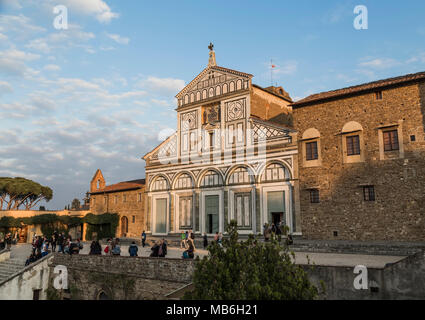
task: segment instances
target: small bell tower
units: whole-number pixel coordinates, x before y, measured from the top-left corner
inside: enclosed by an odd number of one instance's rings
[[[209,50],[210,50],[209,55],[208,67],[215,66],[216,66],[216,62],[215,53],[213,49],[214,47],[213,43],[210,42],[210,45],[208,46]]]

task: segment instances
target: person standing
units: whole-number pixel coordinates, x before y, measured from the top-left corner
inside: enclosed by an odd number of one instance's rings
[[[208,234],[204,233],[203,238],[203,246],[205,250],[208,246],[208,240],[207,235]]]
[[[146,235],[145,231],[144,229],[141,236],[142,240],[142,246],[145,247]]]
[[[112,251],[112,255],[116,256],[120,256],[121,252],[119,241],[118,237],[117,239],[116,237]]]
[[[64,234],[63,232],[59,234],[57,239],[58,251],[59,252],[63,253],[64,238]]]
[[[6,240],[6,248],[7,250],[11,250],[12,238],[10,233],[8,233],[5,240]]]
[[[57,243],[57,235],[56,231],[55,231],[52,236],[51,242],[52,252],[55,252]]]
[[[45,238],[42,245],[41,252],[41,256],[43,257],[47,255],[48,253],[48,249],[49,243],[47,239]]]
[[[184,246],[185,250],[186,248],[186,238],[185,233],[183,230],[181,233],[181,242],[180,244],[182,250]]]
[[[138,256],[138,248],[134,240],[129,247],[128,250],[130,256],[133,257]]]

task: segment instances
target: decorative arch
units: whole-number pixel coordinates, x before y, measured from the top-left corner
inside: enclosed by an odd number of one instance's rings
[[[191,189],[195,186],[194,184],[195,180],[193,176],[190,172],[185,171],[185,172],[178,173],[174,179],[172,186],[173,186],[173,190],[187,189]]]
[[[240,79],[238,79],[236,85],[236,90],[241,90],[242,88],[242,80]]]
[[[232,80],[232,82],[230,82],[229,88],[229,92],[231,92],[235,91],[235,84]]]
[[[196,94],[196,101],[202,100],[201,99],[201,93],[199,90]]]
[[[219,86],[217,86],[215,91],[217,92],[215,92],[216,96],[217,96],[221,94],[221,87]]]
[[[213,168],[209,168],[204,170],[203,170],[199,176],[198,182],[197,186],[203,188],[216,187],[223,186],[223,183],[224,179],[221,173],[217,170]]]
[[[317,129],[313,128],[308,128],[310,129],[305,130],[302,136],[303,141],[304,140],[320,138],[320,133]]]
[[[284,163],[276,160],[274,161],[267,162],[260,172],[261,172],[259,176],[259,182],[265,183],[276,182],[287,181],[285,180],[291,179],[291,172],[287,165]]]
[[[187,104],[189,101],[189,95],[185,95],[184,99],[184,103]]]
[[[357,122],[353,121],[351,121],[347,123],[343,126],[341,133],[348,133],[358,131],[363,131],[363,127]]]
[[[226,83],[224,84],[223,85],[222,91],[224,95],[225,94],[228,92],[228,86]]]
[[[152,180],[149,190],[152,191],[165,191],[170,189],[170,183],[168,179],[165,175],[161,174],[157,174]]]
[[[214,88],[211,87],[209,90],[209,95],[208,93],[209,98],[213,97],[214,95]]]
[[[250,184],[256,183],[255,182],[255,175],[253,169],[246,165],[239,165],[234,167],[229,170],[226,176],[226,185]]]
[[[194,93],[191,93],[190,97],[190,101],[191,103],[195,102],[195,98]]]
[[[207,91],[205,88],[202,93],[202,99],[207,99]]]

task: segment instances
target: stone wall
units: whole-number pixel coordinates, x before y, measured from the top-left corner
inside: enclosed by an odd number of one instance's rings
[[[289,102],[258,88],[253,87],[251,95],[251,114],[261,119],[265,120],[269,120],[292,128],[292,109],[289,105]]]
[[[93,214],[116,213],[120,215],[120,223],[117,229],[116,236],[119,237],[123,237],[121,226],[121,218],[125,216],[128,220],[128,231],[126,235],[128,237],[140,238],[143,230],[145,230],[146,226],[145,204],[147,200],[144,192],[144,188],[139,188],[141,189],[133,190],[112,192],[103,194],[92,194],[91,197],[90,209]],[[142,194],[142,201],[139,201],[139,194]],[[126,197],[125,202],[124,201],[124,196]]]
[[[315,266],[312,268],[309,266],[303,266],[313,284],[320,287],[320,281],[323,281],[325,288],[325,294],[322,294],[320,298],[330,300],[411,300],[415,299],[419,300],[423,300],[425,295],[425,257],[424,250],[404,259],[399,262],[381,269],[367,268],[368,289],[362,290],[358,290],[354,288],[354,280],[358,275],[354,273],[354,268],[350,267],[330,266]]]
[[[304,237],[310,239],[392,240],[403,241],[423,241],[425,226],[425,148],[424,118],[425,98],[425,84],[421,83],[383,89],[383,100],[377,100],[373,92],[321,102],[293,108],[294,126],[299,133],[299,155],[300,204],[302,220],[302,232]],[[352,121],[361,125],[361,158],[353,162],[348,162],[343,146],[345,136],[342,132],[343,126]],[[305,143],[302,139],[304,134],[310,127],[319,130],[319,162],[312,166],[305,161]],[[395,152],[384,152],[382,145],[382,128],[387,126],[397,128],[399,135],[400,150]],[[376,201],[363,201],[363,186],[374,185]],[[310,203],[310,189],[320,189],[320,203]]]
[[[70,287],[72,298],[87,300],[96,300],[101,292],[111,299],[117,300],[126,299],[132,300],[155,299],[164,299],[165,295],[191,282],[192,276],[194,269],[194,261],[178,259],[171,259],[136,257],[89,256],[85,255],[71,255],[55,254],[50,268],[53,268],[57,265],[64,265],[68,268],[68,272]]]
[[[12,279],[0,285],[0,300],[33,300],[34,296],[34,290],[39,290],[39,300],[45,300],[47,296],[47,291],[49,284],[50,274],[50,270],[48,266],[52,256],[49,255],[38,261],[34,264],[22,269],[20,273],[16,274]]]

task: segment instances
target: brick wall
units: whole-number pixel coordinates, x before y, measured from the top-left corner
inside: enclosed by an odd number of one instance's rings
[[[300,203],[302,219],[302,230],[304,238],[317,239],[395,240],[406,241],[424,241],[425,219],[425,179],[425,153],[424,124],[425,84],[411,84],[400,87],[383,90],[383,100],[376,100],[374,92],[348,97],[326,102],[319,102],[302,107],[293,107],[294,125],[299,134],[299,155]],[[344,163],[342,127],[350,121],[355,121],[361,125],[363,141],[361,146],[363,161],[351,163]],[[302,141],[303,133],[310,128],[316,128],[320,133],[319,144],[320,164],[308,167],[305,161],[305,141]],[[388,125],[396,125],[399,131],[400,151],[384,153],[380,144],[379,129]],[[363,200],[363,189],[364,185],[374,185],[377,201],[367,202]],[[310,188],[320,189],[320,203],[310,203]],[[414,134],[415,141],[410,140]],[[333,235],[337,230],[337,238]]]

